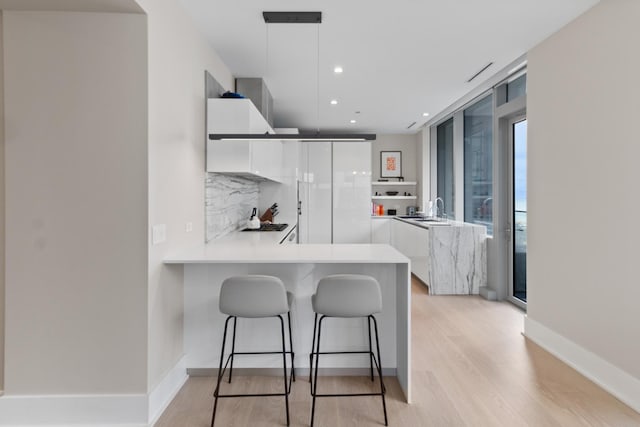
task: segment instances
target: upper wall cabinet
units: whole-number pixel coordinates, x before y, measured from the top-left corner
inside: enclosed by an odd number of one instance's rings
[[[283,158],[283,145],[281,140],[230,140],[216,141],[210,140],[207,135],[207,171],[228,174],[239,175],[251,179],[276,181],[280,183]],[[274,132],[250,99],[229,99],[215,98],[208,99],[207,120],[207,133],[245,134],[250,133],[261,134]]]

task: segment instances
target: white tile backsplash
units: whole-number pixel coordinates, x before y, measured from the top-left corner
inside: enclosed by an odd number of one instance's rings
[[[223,175],[215,173],[207,173],[206,177],[205,194],[206,241],[218,238],[230,232],[244,227],[250,216],[253,207],[258,207],[259,190],[258,183],[238,176]]]

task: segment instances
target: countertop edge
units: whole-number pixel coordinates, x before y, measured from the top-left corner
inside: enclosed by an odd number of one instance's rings
[[[224,263],[231,264],[251,263],[256,264],[312,264],[316,263],[353,264],[409,264],[410,260],[390,245],[382,244],[313,244],[291,245],[259,245],[255,246],[245,245],[215,245],[203,244],[167,257],[163,260],[163,264],[220,264]]]

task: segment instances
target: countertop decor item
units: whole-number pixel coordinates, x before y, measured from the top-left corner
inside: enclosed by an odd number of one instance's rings
[[[244,99],[245,97],[241,94],[233,92],[228,91],[224,93],[223,93],[221,97],[224,98],[225,98]]]
[[[247,228],[252,229],[259,229],[260,227],[260,221],[258,217],[257,216],[257,208],[254,207],[249,221],[248,220]]]
[[[386,191],[386,195],[390,196],[394,196],[398,194],[398,191]]]
[[[380,176],[383,178],[397,178],[402,176],[402,151],[380,151]]]

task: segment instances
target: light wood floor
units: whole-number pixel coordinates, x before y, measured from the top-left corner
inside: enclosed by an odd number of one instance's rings
[[[563,426],[640,426],[640,415],[548,353],[522,336],[523,312],[508,303],[489,302],[475,296],[428,296],[424,285],[413,278],[412,324],[413,328],[413,404],[408,405],[402,401],[402,393],[395,378],[386,378],[389,426]],[[210,425],[214,382],[210,377],[191,377],[157,423],[155,427],[205,427]],[[319,398],[316,410],[317,427],[383,426],[383,414],[379,397]],[[279,397],[220,400],[215,426],[285,426],[284,399]],[[291,426],[309,426],[311,402],[308,380],[303,376],[294,384],[290,400]],[[282,389],[281,380],[269,377],[234,377],[233,385],[224,391],[258,392]],[[366,378],[324,378],[325,390],[360,390],[372,385]]]

